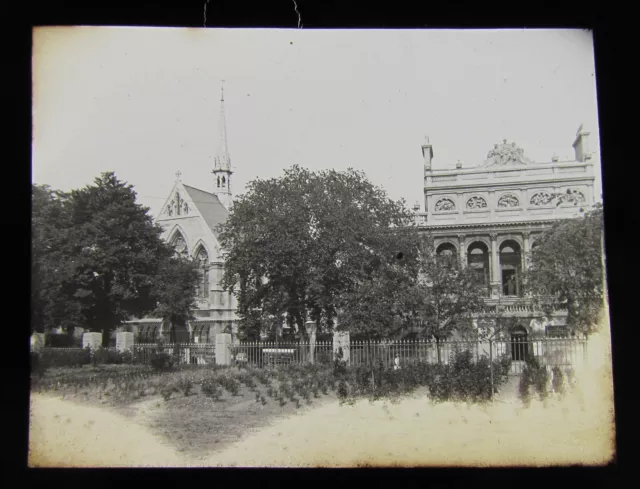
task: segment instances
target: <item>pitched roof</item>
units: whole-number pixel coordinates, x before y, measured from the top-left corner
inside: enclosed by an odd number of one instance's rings
[[[216,237],[218,237],[217,226],[225,222],[228,216],[229,212],[222,204],[216,195],[187,185],[183,185],[201,215]]]

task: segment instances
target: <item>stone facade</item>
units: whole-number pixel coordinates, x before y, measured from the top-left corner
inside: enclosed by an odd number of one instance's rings
[[[528,266],[531,251],[536,245],[536,239],[558,219],[578,217],[581,208],[585,210],[595,204],[594,187],[595,178],[593,154],[589,153],[587,143],[589,134],[580,126],[574,144],[575,160],[561,161],[554,157],[549,162],[534,162],[525,157],[523,150],[514,143],[505,141],[493,147],[482,164],[467,168],[460,164],[454,169],[437,169],[432,166],[433,149],[428,139],[422,147],[424,162],[424,198],[425,212],[416,212],[416,221],[419,226],[431,232],[435,239],[438,251],[457,254],[464,265],[474,267],[487,285],[487,305],[500,304],[504,309],[522,318],[522,332],[535,335],[555,330],[539,326],[540,321],[548,326],[564,324],[562,312],[551,318],[541,318],[540,314],[523,305],[522,296],[526,295],[520,280],[522,270]]]

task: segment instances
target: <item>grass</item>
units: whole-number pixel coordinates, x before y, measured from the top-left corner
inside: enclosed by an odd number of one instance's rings
[[[305,374],[304,369],[262,370],[227,368],[182,367],[172,372],[155,372],[148,367],[125,365],[103,365],[78,368],[57,368],[48,370],[32,387],[36,392],[57,394],[68,400],[91,405],[102,405],[125,415],[138,417],[137,421],[161,437],[171,446],[188,455],[220,450],[251,432],[297,412],[302,408],[301,397],[309,405],[322,401],[320,396],[311,398],[309,385],[319,373]],[[325,400],[336,400],[326,388]]]

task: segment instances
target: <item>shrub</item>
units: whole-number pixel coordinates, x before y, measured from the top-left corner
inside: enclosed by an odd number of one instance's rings
[[[177,389],[183,393],[185,397],[189,396],[192,390],[194,385],[193,380],[185,375],[183,375],[177,380],[176,385]]]
[[[174,365],[174,361],[173,357],[169,353],[163,352],[155,352],[151,354],[150,360],[150,364],[154,370],[159,371],[167,371],[172,369]]]
[[[129,352],[119,352],[114,349],[101,347],[93,351],[91,364],[95,365],[108,364],[128,364],[132,363],[132,354]]]
[[[40,353],[39,361],[41,368],[46,369],[52,367],[80,367],[90,363],[90,352],[88,349],[74,348],[49,349],[45,348]]]
[[[565,392],[564,374],[561,368],[556,365],[552,370],[553,374],[553,378],[552,383],[554,391],[562,396]]]
[[[221,389],[219,388],[215,379],[206,379],[201,382],[201,389],[204,395],[214,400],[215,401],[219,401],[221,397],[222,393]]]
[[[239,395],[240,383],[231,377],[226,375],[223,375],[217,378],[219,386],[220,385],[232,395],[235,396]]]
[[[532,395],[535,391],[541,400],[546,399],[549,393],[547,389],[548,375],[546,368],[542,365],[536,357],[530,356],[532,357],[527,358],[519,383],[519,394],[522,401],[528,405]]]

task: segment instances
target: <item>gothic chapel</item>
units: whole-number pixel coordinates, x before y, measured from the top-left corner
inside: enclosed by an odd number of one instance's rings
[[[224,107],[224,95],[222,91],[220,118],[220,144],[214,159],[212,184],[209,191],[186,185],[180,180],[180,172],[176,173],[176,180],[156,220],[164,228],[163,238],[175,247],[177,253],[196,259],[199,265],[200,274],[197,291],[197,308],[194,312],[195,320],[190,321],[184,326],[167,324],[158,318],[145,318],[128,321],[126,329],[134,333],[137,343],[154,342],[161,338],[168,343],[180,342],[207,343],[215,341],[215,335],[226,331],[235,333],[237,328],[236,300],[231,293],[223,291],[220,283],[223,276],[223,260],[216,227],[226,221],[232,202],[232,169],[227,143]]]

